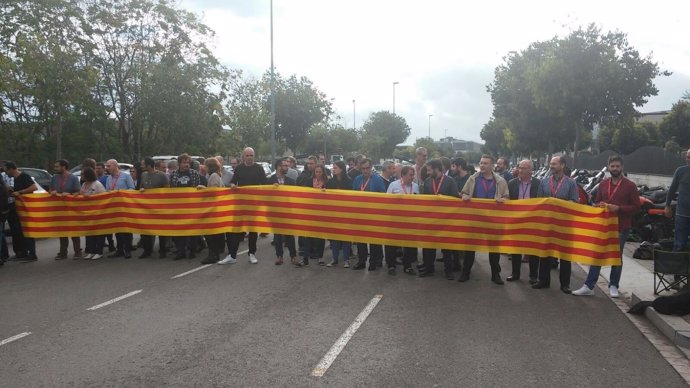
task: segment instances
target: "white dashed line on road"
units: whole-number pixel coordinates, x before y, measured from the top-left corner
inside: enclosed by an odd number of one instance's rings
[[[203,269],[215,265],[213,264],[206,264],[183,273],[174,276],[170,278],[171,280],[183,277]],[[243,250],[245,251],[238,252],[237,255],[238,256],[240,255],[248,252],[248,250]]]
[[[382,298],[384,295],[376,295],[360,313],[352,323],[338,339],[326,354],[312,371],[310,376],[318,377],[322,377],[359,328],[367,318]]]
[[[135,295],[140,293],[144,290],[137,290],[129,293],[97,305],[91,307],[86,310],[90,311],[93,311],[117,302]]]
[[[29,332],[25,332],[20,334],[19,334],[0,341],[0,346],[6,345],[7,344],[25,337],[33,333]]]

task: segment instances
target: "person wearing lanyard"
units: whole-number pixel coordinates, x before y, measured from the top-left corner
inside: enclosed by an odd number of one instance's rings
[[[636,184],[623,176],[623,160],[621,156],[614,155],[608,158],[608,167],[611,177],[602,181],[599,186],[595,202],[595,206],[604,208],[609,212],[617,214],[619,222],[619,240],[621,255],[632,226],[632,217],[640,208],[639,196]],[[601,266],[590,266],[585,284],[578,290],[573,291],[573,295],[580,296],[588,296],[594,294],[593,290],[601,270]],[[618,290],[623,266],[612,266],[609,282],[610,297],[619,298]]]
[[[397,194],[410,195],[419,194],[419,185],[414,181],[415,177],[415,169],[411,166],[403,166],[401,169],[401,178],[390,183],[387,192],[389,194]],[[414,271],[411,266],[412,262],[416,261],[418,252],[417,248],[411,247],[403,247],[403,270],[406,274],[410,274],[414,275]],[[388,268],[388,275],[396,275],[396,252],[398,248],[393,246],[384,246],[386,264]]]
[[[536,198],[540,182],[538,178],[532,177],[533,165],[531,160],[526,159],[518,162],[518,177],[509,181],[508,186],[510,200],[521,200],[525,199]],[[508,281],[515,281],[520,279],[521,274],[522,254],[511,254],[512,274],[505,279]],[[539,261],[539,257],[532,255],[525,255],[529,264],[529,284],[537,284]]]
[[[274,243],[276,255],[275,265],[282,265],[284,262],[283,258],[284,250],[284,245],[286,245],[290,255],[292,265],[299,265],[299,261],[297,255],[294,236],[288,235],[274,234]],[[275,172],[267,181],[267,184],[271,184],[275,186],[285,185],[292,186],[296,185],[295,180],[288,176],[289,162],[287,158],[277,159],[274,164]]]
[[[107,191],[124,190],[133,190],[136,188],[130,174],[122,173],[116,160],[111,159],[106,162],[106,168],[110,175],[108,175],[105,186]],[[116,251],[108,257],[114,258],[117,257],[123,257],[127,259],[131,258],[131,252],[133,235],[130,233],[116,233]]]
[[[386,192],[383,178],[372,173],[372,160],[365,158],[361,160],[359,167],[361,174],[356,176],[353,181],[353,190],[384,193]],[[369,244],[357,242],[357,250],[358,262],[353,268],[353,270],[360,270],[365,268],[367,259],[370,252],[369,265],[369,271],[373,271],[382,265],[383,259],[383,249],[381,245],[373,244]]]
[[[434,159],[428,162],[427,167],[430,176],[425,180],[422,189],[422,193],[426,195],[441,195],[459,198],[459,194],[456,182],[445,174],[443,165],[440,159]],[[435,263],[436,249],[430,248],[422,248],[422,255],[423,262],[419,269],[418,277],[423,277],[432,276],[435,271],[434,265]],[[452,250],[442,249],[442,254],[446,279],[454,280],[452,269]]]
[[[63,158],[55,162],[54,167],[55,174],[51,179],[49,191],[51,195],[72,195],[79,194],[81,189],[79,179],[69,172],[69,162]],[[67,254],[69,242],[68,237],[59,237],[59,251],[54,260],[61,260],[67,258]],[[74,253],[73,259],[80,259],[83,257],[79,235],[71,237],[73,245]]]
[[[551,158],[550,165],[551,176],[546,178],[541,181],[537,195],[539,197],[552,197],[577,203],[579,198],[577,184],[574,180],[566,176],[564,172],[566,165],[565,161],[561,155]],[[550,287],[550,278],[551,262],[553,258],[540,258],[539,277],[538,282],[531,287],[535,289],[544,289]],[[570,294],[571,262],[562,258],[560,259],[560,288],[563,293]]]
[[[424,147],[418,147],[415,152],[415,166],[414,164],[415,172],[415,182],[420,186],[420,191],[423,189],[424,181],[422,178],[422,171],[427,161],[428,155],[428,150]]]
[[[498,203],[502,203],[509,198],[507,183],[502,177],[493,171],[494,158],[489,155],[482,155],[479,164],[479,171],[471,176],[467,181],[461,191],[463,201],[468,201],[472,198],[494,199]],[[495,252],[489,252],[489,261],[491,269],[491,281],[496,284],[503,285],[504,283],[500,276],[501,269],[500,264],[500,254]],[[461,274],[457,281],[464,282],[469,280],[476,253],[473,251],[465,253],[464,263]]]

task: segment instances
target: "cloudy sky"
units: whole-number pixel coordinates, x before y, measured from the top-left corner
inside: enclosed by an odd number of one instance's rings
[[[494,69],[508,52],[522,50],[532,42],[566,35],[578,27],[594,23],[604,30],[618,30],[628,33],[629,42],[644,55],[651,55],[663,70],[673,71],[674,75],[655,80],[660,93],[639,110],[646,112],[669,109],[690,87],[690,42],[687,38],[690,24],[690,3],[663,0],[637,5],[628,1],[499,1],[469,2],[432,0],[402,1],[376,0],[274,0],[274,58],[277,71],[284,75],[296,74],[310,78],[332,100],[344,126],[353,127],[353,99],[356,126],[360,126],[370,113],[379,110],[393,110],[393,82],[400,82],[395,88],[395,112],[406,119],[413,131],[408,143],[428,135],[431,114],[431,137],[438,138],[446,135],[468,140],[481,141],[480,130],[491,116],[492,104],[485,87],[492,82]],[[214,51],[223,63],[258,77],[270,66],[270,0],[180,0],[180,7],[200,14],[207,25],[215,29]]]

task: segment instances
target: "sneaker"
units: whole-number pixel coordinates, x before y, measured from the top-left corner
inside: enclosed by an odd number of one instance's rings
[[[54,259],[57,260],[62,260],[67,259],[67,254],[65,253],[58,253],[55,257]]]
[[[250,263],[255,264],[259,263],[258,262],[258,261],[255,255],[253,254],[249,254],[249,259]]]
[[[332,261],[325,266],[327,267],[337,267],[337,261]]]
[[[345,268],[350,268],[349,260],[345,260],[343,266]]]
[[[235,264],[237,260],[230,255],[228,255],[222,260],[218,261],[217,265],[218,264],[220,265],[229,264]]]
[[[83,256],[83,259],[86,260],[91,260],[94,255],[94,254],[87,253],[87,254]]]
[[[36,255],[28,255],[28,256],[20,260],[19,261],[19,262],[24,263],[33,262],[38,260]]]
[[[93,260],[98,260],[102,258],[104,256],[100,254],[93,254],[90,259]]]
[[[584,284],[581,288],[572,292],[572,295],[581,296],[590,296],[594,295],[594,291],[585,285]]]
[[[619,294],[618,287],[614,286],[610,286],[609,288],[610,292],[610,296],[613,298],[618,298],[619,296]]]
[[[322,259],[324,258],[319,258],[318,261],[318,265],[323,266],[326,264],[324,260]]]
[[[277,257],[275,263],[275,265],[282,265],[284,261],[282,257]]]

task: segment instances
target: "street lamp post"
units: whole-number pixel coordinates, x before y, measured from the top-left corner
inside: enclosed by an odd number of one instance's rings
[[[431,140],[431,118],[433,115],[434,114],[429,114],[428,117],[429,121],[428,128],[428,136]]]
[[[393,83],[393,114],[395,114],[395,92],[396,88],[395,88],[398,83],[399,85],[399,82],[397,81],[394,82]]]
[[[356,130],[356,106],[355,99],[352,100],[353,106],[353,130]]]
[[[270,0],[270,47],[271,51],[270,55],[271,75],[271,81],[270,85],[271,91],[271,158],[272,156],[271,162],[275,161],[276,157],[276,140],[275,117],[275,81],[274,68],[273,45],[273,0]]]

